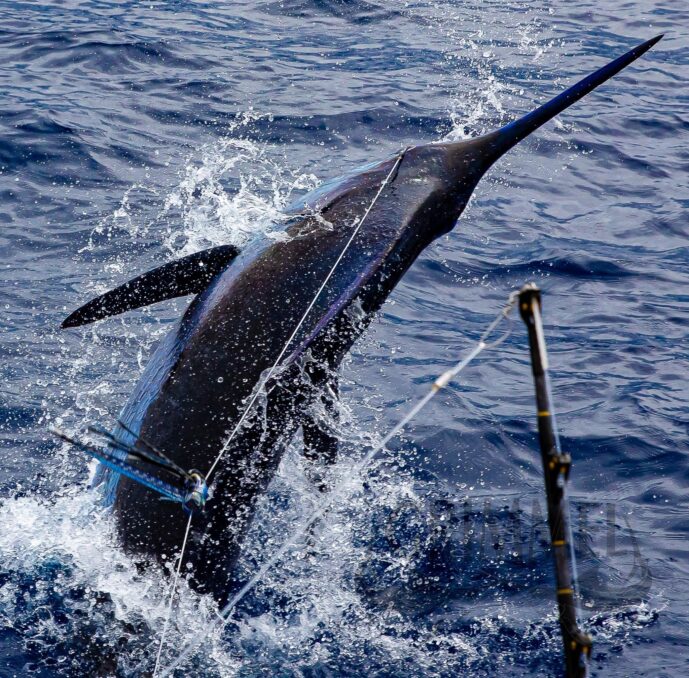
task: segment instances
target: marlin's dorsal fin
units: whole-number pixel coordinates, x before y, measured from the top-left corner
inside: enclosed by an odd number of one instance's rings
[[[216,247],[187,256],[147,272],[112,290],[90,301],[69,315],[62,323],[63,328],[74,327],[90,323],[101,319],[165,300],[203,291],[215,276],[225,269],[230,262],[239,254],[239,250],[231,245]]]

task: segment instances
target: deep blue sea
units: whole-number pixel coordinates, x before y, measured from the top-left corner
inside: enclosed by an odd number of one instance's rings
[[[50,425],[76,430],[96,421],[108,425],[125,403],[154,346],[189,301],[170,301],[76,330],[59,330],[61,320],[84,301],[166,261],[216,244],[243,244],[268,231],[290,201],[326,180],[413,143],[472,137],[512,120],[640,41],[664,31],[666,38],[636,63],[513,150],[483,180],[455,230],[425,251],[342,367],[341,478],[443,371],[470,350],[512,290],[531,280],[540,285],[562,445],[574,458],[571,493],[585,628],[594,635],[594,676],[689,676],[689,82],[689,7],[685,0],[560,1],[358,0],[98,1],[0,2],[0,676],[150,675],[165,615],[168,580],[158,569],[142,569],[117,547],[110,518],[88,487],[89,461],[49,435]],[[221,637],[213,636],[178,676],[558,676],[562,673],[531,376],[524,327],[518,318],[508,341],[473,364],[374,465],[364,483],[320,522],[316,531],[242,601]],[[296,440],[260,506],[239,570],[246,579],[281,543],[314,500]],[[214,620],[213,607],[182,584],[161,662],[166,665]]]

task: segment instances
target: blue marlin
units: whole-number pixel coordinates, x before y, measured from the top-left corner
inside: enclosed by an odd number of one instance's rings
[[[296,202],[288,211],[283,239],[257,239],[241,251],[229,245],[214,248],[159,267],[85,304],[66,319],[62,327],[74,327],[172,297],[196,294],[186,311],[156,349],[111,434],[130,467],[144,472],[148,465],[141,450],[157,450],[180,469],[215,470],[207,480],[211,491],[203,511],[194,512],[187,553],[194,586],[225,603],[233,570],[257,500],[272,480],[287,445],[301,427],[307,461],[317,467],[335,462],[338,439],[326,422],[312,413],[320,407],[336,414],[338,392],[337,367],[416,258],[436,239],[454,228],[479,180],[496,161],[520,141],[641,56],[659,40],[659,36],[632,49],[525,116],[485,136],[462,141],[417,145],[330,182]],[[130,552],[167,560],[178,554],[188,520],[177,501],[160,501],[160,489],[131,473],[108,473],[107,490],[123,546]],[[260,384],[262,393],[228,445],[228,439]],[[277,360],[280,364],[265,384],[261,383]],[[224,449],[220,464],[213,463]]]

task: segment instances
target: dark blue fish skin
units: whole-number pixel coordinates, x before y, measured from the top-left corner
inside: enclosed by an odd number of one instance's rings
[[[272,478],[286,446],[304,420],[304,413],[391,291],[427,245],[453,228],[481,177],[496,160],[526,136],[639,57],[661,38],[655,38],[628,52],[522,118],[493,133],[470,141],[416,146],[314,193],[293,210],[284,241],[265,240],[248,248],[194,300],[178,324],[159,345],[122,415],[125,425],[183,467],[207,472],[239,419],[254,389],[277,359],[349,241],[355,225],[369,213],[287,351],[288,355],[245,424],[233,439],[212,479],[212,495],[205,512],[193,519],[189,552],[195,586],[223,603],[228,593],[228,582],[256,502]],[[170,559],[182,543],[186,519],[179,507],[159,500],[153,491],[125,477],[110,485],[120,537],[128,550]],[[125,443],[132,443],[131,436],[121,428],[114,433]],[[360,313],[348,313],[354,305]]]
[[[182,319],[158,347],[121,417],[125,424],[186,468],[198,468],[205,473],[243,411],[242,407],[265,371],[273,364],[351,235],[354,222],[362,217],[396,162],[396,157],[368,170],[344,193],[340,184],[326,198],[323,210],[296,219],[286,231],[287,241],[262,241],[238,257],[216,281],[192,303]],[[269,383],[267,399],[233,441],[213,479],[213,496],[203,516],[195,517],[190,552],[199,588],[222,600],[227,591],[227,580],[252,513],[251,508],[270,480],[285,447],[300,425],[300,414],[321,386],[313,368],[303,369],[307,350],[310,363],[333,371],[416,256],[457,217],[463,204],[450,203],[449,210],[428,209],[435,193],[448,189],[432,170],[442,163],[447,149],[439,145],[407,150],[392,181],[384,190],[289,349],[280,376]],[[179,548],[186,519],[177,506],[157,501],[154,493],[124,477],[117,482],[115,508],[121,537],[128,548],[169,557]],[[353,302],[362,306],[364,317],[351,322],[346,312]],[[117,434],[132,443],[127,433],[120,429]]]

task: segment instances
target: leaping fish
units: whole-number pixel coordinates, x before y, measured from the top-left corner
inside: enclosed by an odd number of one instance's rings
[[[272,479],[286,447],[301,426],[307,460],[313,464],[332,464],[337,455],[337,436],[312,413],[317,402],[331,412],[337,412],[337,366],[419,254],[437,238],[454,228],[479,180],[493,164],[520,141],[640,57],[661,39],[661,35],[632,49],[526,115],[487,135],[464,141],[417,145],[329,182],[298,201],[289,209],[284,240],[258,239],[241,251],[229,245],[201,252],[153,270],[85,304],[64,320],[63,327],[74,327],[176,296],[196,294],[189,307],[156,349],[113,430],[106,438],[111,450],[106,456],[87,446],[80,448],[110,468],[105,481],[124,548],[168,560],[177,554],[188,520],[179,506],[184,485],[165,465],[157,465],[140,450],[159,450],[179,469],[200,469],[199,475],[208,481],[212,496],[193,519],[187,556],[194,586],[226,603],[228,583],[258,498]],[[278,363],[265,385],[261,379]],[[248,401],[254,404],[247,416],[243,415]],[[251,398],[261,384],[261,398]],[[158,501],[162,494],[174,501]]]

